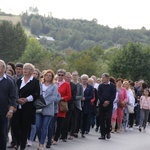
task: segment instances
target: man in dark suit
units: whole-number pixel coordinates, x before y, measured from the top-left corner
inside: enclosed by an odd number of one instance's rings
[[[64,123],[64,125],[62,129],[62,133],[61,137],[64,142],[68,141],[67,140],[67,137],[70,125],[71,126],[72,126],[71,121],[71,120],[73,113],[74,107],[74,103],[76,96],[77,90],[77,86],[73,83],[71,82],[72,76],[70,72],[66,72],[65,77],[66,82],[70,83],[71,91],[71,95],[72,95],[70,100],[68,102],[68,112],[66,113],[66,117]],[[69,139],[73,139],[72,138],[69,134]]]
[[[15,110],[16,104],[16,94],[15,87],[14,83],[10,77],[5,74],[6,69],[6,65],[4,61],[2,60],[0,60],[0,150],[6,150],[7,134],[8,123],[8,119],[12,118],[14,110]]]
[[[18,146],[20,146],[20,150],[24,150],[26,146],[26,143],[29,132],[30,127],[32,122],[33,110],[34,109],[33,104],[34,100],[35,100],[39,97],[40,93],[39,81],[33,78],[32,74],[34,70],[34,66],[32,64],[28,63],[25,63],[23,67],[23,77],[17,81],[18,93],[19,99],[18,97],[17,104],[18,102],[17,110],[14,114],[13,118],[12,119],[12,127],[17,141],[17,145],[13,148],[18,148]]]
[[[109,75],[107,73],[103,73],[105,74],[102,74],[102,84],[99,85],[98,90],[98,98],[100,102],[99,107],[100,123],[100,127],[101,137],[98,139],[110,139],[111,137],[110,133],[111,129],[111,119],[113,106],[113,102],[115,98],[116,94],[116,86],[112,83],[109,81]]]

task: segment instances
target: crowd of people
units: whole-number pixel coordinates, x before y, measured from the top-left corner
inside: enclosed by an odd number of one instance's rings
[[[133,130],[134,123],[138,128],[139,132],[146,131],[147,122],[150,122],[149,114],[150,106],[150,90],[148,84],[144,80],[132,81],[126,79],[110,77],[108,73],[103,73],[101,77],[99,78],[94,75],[90,77],[86,74],[79,76],[78,71],[67,72],[63,69],[57,70],[56,75],[52,69],[44,70],[41,72],[30,63],[24,63],[26,64],[8,62],[7,64],[2,60],[0,60],[0,139],[0,150],[6,150],[6,148],[25,150],[27,146],[31,146],[37,135],[39,141],[38,150],[42,150],[46,147],[49,148],[53,145],[57,145],[59,140],[66,142],[78,137],[85,138],[90,131],[91,127],[94,127],[96,132],[100,132],[100,140],[110,139],[112,134],[115,132],[119,133],[123,131]],[[37,110],[34,106],[34,102],[42,95],[46,104],[43,108]],[[60,101],[67,102],[68,108],[67,112],[62,111],[60,108]],[[8,136],[8,132],[10,132],[12,141],[7,144]]]

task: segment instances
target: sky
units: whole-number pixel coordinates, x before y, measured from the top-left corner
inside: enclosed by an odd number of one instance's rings
[[[13,14],[20,14],[25,11],[29,9],[29,7],[37,7],[39,11],[39,14],[44,15],[48,15],[48,13],[52,13],[53,18],[76,19],[84,19],[91,20],[95,18],[98,20],[98,24],[105,25],[106,27],[106,25],[112,28],[120,26],[123,28],[128,29],[140,29],[143,27],[147,28],[145,29],[150,29],[150,1],[148,0],[0,0],[0,7],[1,11],[2,11]]]

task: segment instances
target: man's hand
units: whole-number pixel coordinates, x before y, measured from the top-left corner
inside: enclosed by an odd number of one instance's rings
[[[104,101],[103,106],[106,107],[108,106],[110,102],[108,101]]]
[[[84,101],[85,99],[85,97],[84,97],[80,100]]]
[[[9,110],[6,115],[7,118],[10,119],[12,118],[13,114],[13,110]]]
[[[28,100],[25,98],[20,98],[18,101],[19,104],[24,105]]]

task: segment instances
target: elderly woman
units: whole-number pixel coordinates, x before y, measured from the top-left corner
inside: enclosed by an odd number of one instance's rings
[[[88,83],[88,77],[89,79],[88,75],[84,74],[81,76],[81,80],[83,88],[84,96],[82,100],[82,111],[83,109],[82,114],[82,138],[86,138],[85,137],[84,135],[86,130],[86,126],[88,122],[88,118],[91,113],[92,113],[93,109],[91,100],[94,98],[94,94],[93,87],[89,84]]]
[[[48,127],[48,126],[51,120],[54,115],[54,102],[60,100],[57,98],[58,94],[58,88],[54,82],[54,72],[51,70],[46,70],[43,75],[43,81],[41,83],[41,92],[43,96],[46,103],[46,107],[42,108],[42,110],[38,113],[36,115],[36,123],[37,133],[39,141],[39,146],[38,150],[43,150],[44,148],[44,143],[47,135]]]
[[[36,119],[35,114],[36,110],[33,110],[33,119],[32,123],[31,128],[29,139],[27,142],[27,146],[30,147],[32,146],[32,143],[35,138],[36,132],[35,117]],[[41,74],[41,73],[39,69],[35,68],[33,72],[33,77],[38,80],[40,80]]]
[[[24,76],[17,81],[18,93],[18,97],[17,104],[18,102],[17,110],[14,114],[14,115],[12,119],[12,126],[17,143],[17,145],[13,148],[17,150],[20,145],[20,150],[24,150],[26,146],[27,139],[29,132],[30,127],[32,122],[33,110],[34,109],[33,104],[34,100],[36,100],[39,96],[40,92],[39,81],[35,79],[34,79],[33,75],[34,67],[31,63],[25,63],[23,67],[23,74]]]
[[[61,96],[61,100],[66,102],[70,100],[71,98],[71,88],[69,83],[65,81],[64,76],[65,78],[66,71],[62,69],[60,69],[57,71],[57,75],[58,79],[56,83],[58,87],[58,92],[59,92]],[[60,108],[59,106],[58,111],[57,125],[56,132],[54,138],[53,144],[56,145],[59,137],[60,137],[61,130],[64,123],[64,120],[66,116],[66,112],[62,112],[60,109]]]

